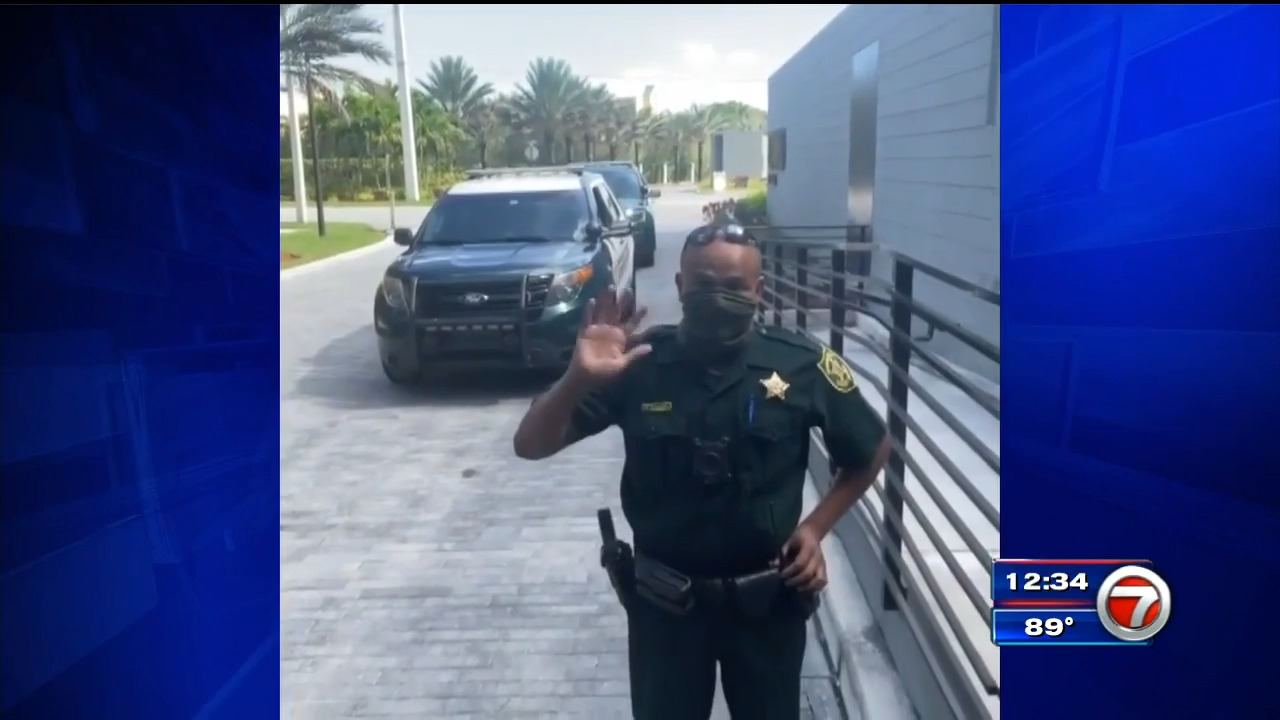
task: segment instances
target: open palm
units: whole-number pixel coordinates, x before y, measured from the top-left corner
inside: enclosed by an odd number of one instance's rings
[[[578,336],[572,362],[575,369],[585,377],[597,382],[609,381],[619,375],[636,360],[649,353],[651,349],[649,345],[637,342],[636,329],[646,313],[645,308],[639,308],[624,320],[622,316],[624,310],[630,303],[627,297],[618,298],[610,289],[588,303]]]

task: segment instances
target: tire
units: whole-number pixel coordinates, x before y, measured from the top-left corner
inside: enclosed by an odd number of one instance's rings
[[[629,289],[627,307],[623,308],[622,317],[624,321],[629,320],[634,314],[638,306],[636,279],[636,275],[633,271],[633,274]]]
[[[655,263],[656,247],[656,236],[649,238],[649,242],[645,244],[644,248],[637,247],[636,256],[636,268],[648,268],[653,267]]]
[[[384,373],[391,383],[400,386],[408,386],[416,384],[420,378],[419,372],[404,373],[390,366],[384,361],[380,362]]]

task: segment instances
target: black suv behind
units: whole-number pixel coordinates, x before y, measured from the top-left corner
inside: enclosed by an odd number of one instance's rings
[[[652,201],[661,195],[661,191],[649,187],[641,174],[634,164],[624,161],[595,161],[574,165],[602,176],[625,211],[632,223],[636,245],[635,258],[637,267],[652,267],[655,261],[656,249],[656,232]]]

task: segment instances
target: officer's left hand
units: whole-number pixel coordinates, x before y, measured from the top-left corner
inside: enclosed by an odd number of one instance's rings
[[[802,523],[783,547],[784,566],[782,570],[782,574],[788,585],[807,592],[819,592],[828,584],[824,558],[821,547],[821,539],[817,532]]]

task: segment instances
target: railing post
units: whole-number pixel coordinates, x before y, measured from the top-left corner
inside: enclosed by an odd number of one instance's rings
[[[796,264],[796,282],[797,328],[803,331],[807,329],[807,279],[808,247],[798,246],[796,253],[797,257]]]
[[[846,270],[846,249],[838,244],[832,251],[831,260],[832,273],[829,342],[831,349],[838,355],[843,356],[844,346],[844,339],[846,288],[845,274]]]
[[[782,298],[784,267],[783,252],[784,242],[775,242],[773,250],[773,270],[774,276],[772,292],[774,297],[773,310],[773,325],[782,327],[782,311],[783,305]]]
[[[910,344],[912,312],[908,303],[913,296],[914,266],[899,257],[893,257],[893,281],[894,293],[890,310],[893,329],[890,340],[890,357],[892,364],[888,385],[891,404],[888,417],[888,434],[905,450],[907,431],[904,415],[908,410],[909,389],[905,377],[909,371],[912,349]],[[902,493],[906,478],[904,458],[898,448],[893,448],[885,469],[886,485],[884,519],[886,548],[884,554],[885,565],[890,571],[883,594],[883,607],[887,610],[897,609],[897,603],[887,583],[894,583],[905,598],[906,589],[902,581],[903,568],[898,565],[888,548],[892,547],[901,557],[902,541],[901,534],[890,519],[891,514],[903,520],[904,502]]]

